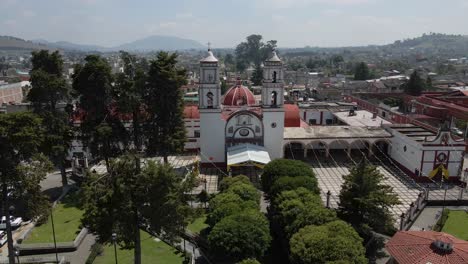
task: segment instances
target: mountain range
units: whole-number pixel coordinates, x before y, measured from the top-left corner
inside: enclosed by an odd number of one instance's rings
[[[140,51],[144,52],[158,50],[174,51],[175,50],[204,49],[205,46],[194,40],[170,36],[154,35],[127,43],[112,47],[107,47],[95,45],[89,45],[77,44],[65,41],[52,42],[42,39],[38,39],[29,41],[14,37],[8,36],[0,36],[0,49],[29,49],[33,50],[38,49],[55,49],[71,51],[82,51],[89,52],[93,51],[104,52],[109,52],[122,50],[129,51]]]

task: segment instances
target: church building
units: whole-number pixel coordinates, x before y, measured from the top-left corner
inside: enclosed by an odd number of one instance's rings
[[[283,64],[274,50],[271,57],[264,62],[263,77],[262,98],[261,103],[257,103],[251,91],[243,85],[239,77],[235,85],[229,89],[224,96],[221,96],[221,88],[219,82],[219,74],[218,61],[209,49],[208,56],[200,61],[199,107],[198,105],[199,115],[200,138],[199,147],[200,157],[202,165],[234,166],[247,163],[261,166],[267,163],[272,159],[281,158],[283,149],[282,145],[285,123],[283,72]]]

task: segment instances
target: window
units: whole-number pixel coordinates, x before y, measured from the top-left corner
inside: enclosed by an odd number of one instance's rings
[[[257,126],[255,128],[255,133],[260,133],[260,128],[261,127]]]
[[[233,133],[233,127],[232,126],[228,128],[228,133]]]
[[[199,138],[200,136],[200,131],[199,130],[195,130],[194,132],[194,136],[195,138]]]
[[[333,123],[333,119],[326,119],[326,125],[331,125]]]
[[[384,110],[382,113],[382,117],[385,118],[386,116],[386,112]]]
[[[316,125],[317,123],[317,119],[309,119],[309,125]]]

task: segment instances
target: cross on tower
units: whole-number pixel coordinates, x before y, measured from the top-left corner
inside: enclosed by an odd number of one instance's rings
[[[211,43],[209,42],[207,44],[209,52],[211,49]]]

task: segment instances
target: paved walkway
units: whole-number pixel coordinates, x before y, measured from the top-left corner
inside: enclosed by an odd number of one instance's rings
[[[330,164],[322,163],[320,165],[316,163],[310,163],[317,177],[320,189],[321,189],[321,197],[325,205],[326,202],[326,194],[329,190],[331,194],[330,199],[330,208],[338,208],[339,194],[341,190],[341,187],[344,181],[343,176],[349,174],[349,169],[350,165],[345,163]],[[411,203],[416,201],[420,192],[419,187],[411,182],[404,182],[401,178],[394,176],[392,172],[387,167],[381,166],[377,166],[378,170],[386,176],[384,183],[393,187],[394,192],[399,196],[401,203],[402,204],[394,206],[391,210],[396,220],[398,220],[400,215],[408,210]]]

